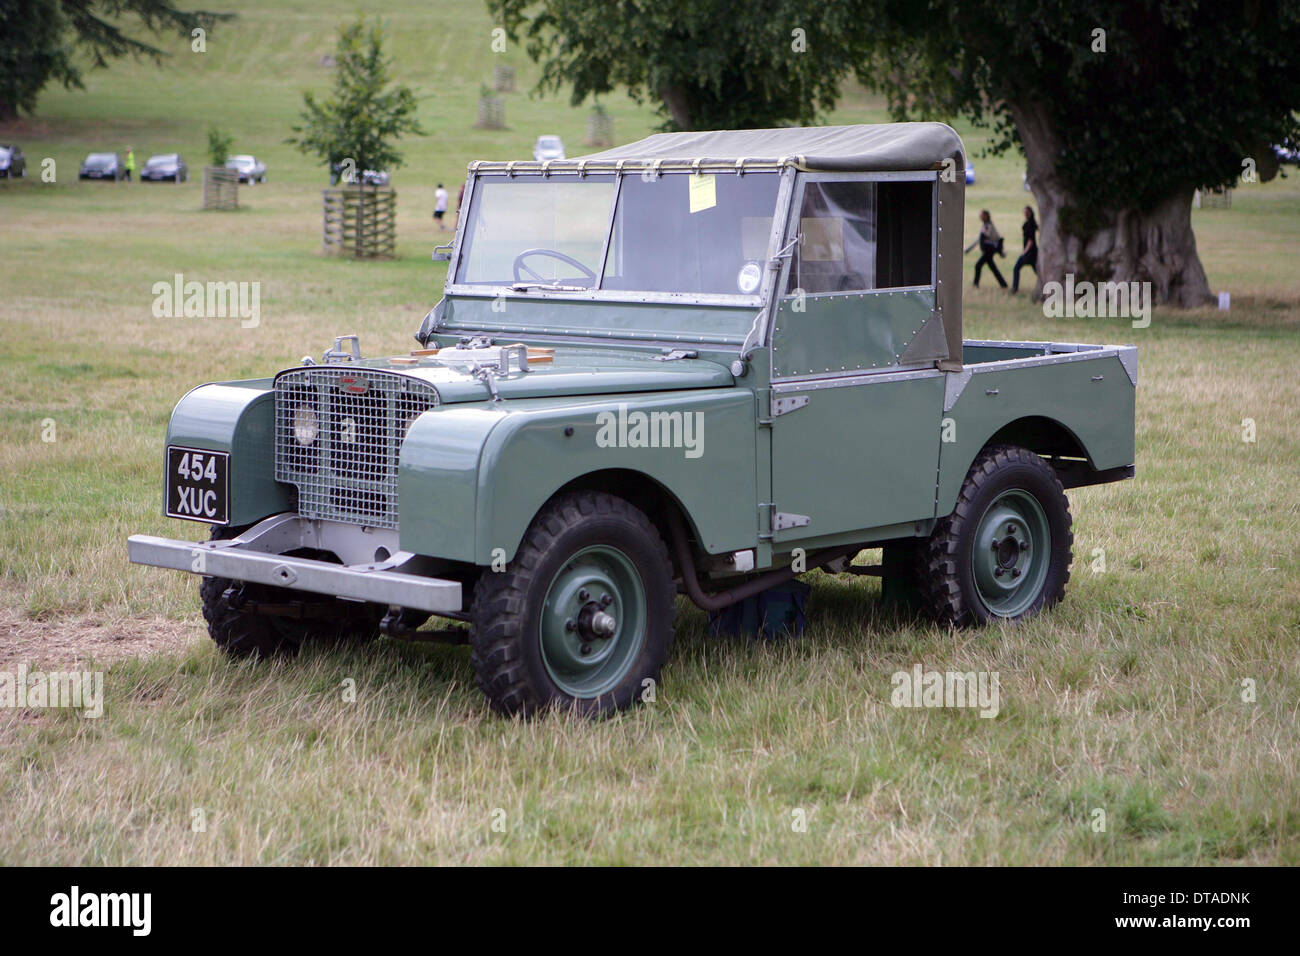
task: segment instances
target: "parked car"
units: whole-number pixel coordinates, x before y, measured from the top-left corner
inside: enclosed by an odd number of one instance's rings
[[[251,155],[245,154],[230,156],[224,165],[237,171],[239,182],[251,185],[255,183],[266,183],[266,165]]]
[[[386,186],[390,184],[390,176],[388,171],[379,171],[368,169],[353,173],[361,184],[375,186]],[[331,168],[330,181],[331,186],[340,184],[344,177],[344,165],[336,162]]]
[[[139,174],[142,181],[163,181],[170,180],[177,183],[188,181],[188,168],[182,157],[177,153],[157,154],[150,157]]]
[[[19,146],[11,144],[0,144],[0,178],[11,178],[24,177],[26,173],[26,159]]]
[[[965,181],[966,185],[973,185],[976,181],[976,175],[973,163],[967,160],[965,167]]]
[[[118,153],[90,153],[82,163],[79,172],[79,180],[97,179],[120,180],[124,175],[124,167],[122,159]]]
[[[198,386],[179,401],[168,423],[162,493],[164,513],[211,526],[210,541],[130,536],[130,561],[196,573],[210,636],[230,656],[289,654],[306,642],[375,636],[470,643],[477,682],[496,711],[529,714],[554,706],[596,715],[633,705],[655,686],[670,647],[678,592],[711,613],[756,598],[807,570],[882,576],[885,598],[922,609],[944,624],[982,624],[1038,615],[1064,596],[1073,540],[1066,490],[1134,476],[1135,347],[962,339],[964,182],[946,182],[938,171],[966,154],[959,135],[943,123],[670,133],[560,164],[479,161],[470,165],[460,238],[449,247],[445,294],[424,319],[411,355],[364,358],[356,335],[271,377]],[[883,548],[883,564],[868,569],[851,563],[862,549]],[[416,631],[433,614],[471,627]]]
[[[562,160],[566,158],[564,143],[558,135],[543,135],[538,137],[533,149],[533,157],[535,161]]]

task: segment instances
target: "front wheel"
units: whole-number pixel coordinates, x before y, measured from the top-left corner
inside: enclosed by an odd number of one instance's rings
[[[918,579],[925,607],[939,622],[956,625],[981,624],[998,619],[1014,620],[1032,616],[1062,600],[1069,577],[1072,541],[1071,518],[1066,495],[1054,469],[1038,455],[1018,446],[1002,445],[984,449],[967,474],[954,511],[939,522],[919,553]]]
[[[646,515],[621,498],[597,491],[565,494],[544,507],[529,527],[515,557],[504,571],[485,570],[476,584],[471,614],[473,622],[472,661],[479,685],[497,712],[530,715],[553,707],[570,708],[586,716],[602,715],[632,706],[657,681],[672,638],[675,595],[671,565],[664,542]]]

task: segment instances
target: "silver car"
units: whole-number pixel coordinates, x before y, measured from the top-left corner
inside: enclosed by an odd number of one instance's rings
[[[557,160],[562,160],[566,158],[565,147],[560,137],[556,135],[544,135],[538,137],[533,150],[533,158],[538,161]]]
[[[250,154],[240,154],[229,157],[224,166],[237,171],[239,182],[251,185],[257,183],[265,183],[267,166]]]

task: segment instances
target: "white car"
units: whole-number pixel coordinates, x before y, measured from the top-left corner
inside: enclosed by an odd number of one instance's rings
[[[562,160],[566,158],[564,143],[558,135],[543,135],[538,138],[533,149],[533,157],[535,161]]]
[[[258,182],[265,183],[266,179],[266,168],[265,164],[257,160],[254,156],[246,154],[232,155],[226,161],[225,166],[237,171],[239,181],[251,185]]]

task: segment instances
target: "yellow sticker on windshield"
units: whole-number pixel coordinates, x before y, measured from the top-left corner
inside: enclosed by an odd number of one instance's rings
[[[702,175],[694,174],[688,177],[689,193],[689,212],[693,214],[717,206],[715,176],[711,174]]]

